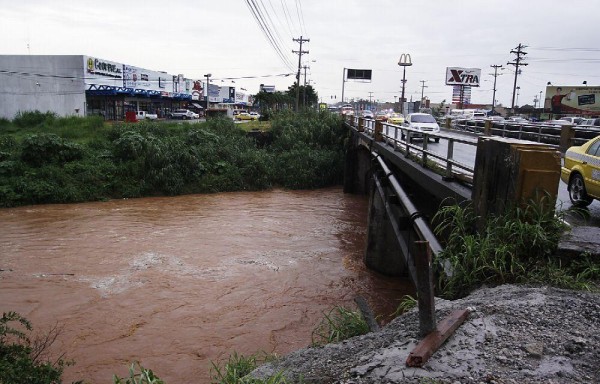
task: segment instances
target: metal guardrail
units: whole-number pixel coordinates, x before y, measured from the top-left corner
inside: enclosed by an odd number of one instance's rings
[[[593,138],[600,135],[600,129],[592,127],[582,127],[578,126],[549,124],[543,122],[539,123],[521,123],[506,121],[502,122],[491,122],[490,131],[491,135],[533,141],[559,147],[563,130],[568,129],[574,131],[569,145],[580,145]],[[484,134],[485,130],[485,120],[458,119],[451,119],[451,128],[461,131],[471,132],[478,134]],[[443,117],[441,126],[447,126],[447,121]]]
[[[407,157],[414,156],[416,161],[427,168],[433,169],[437,172],[442,172],[443,176],[448,179],[453,179],[457,177],[471,181],[474,173],[474,164],[464,164],[454,159],[454,145],[458,143],[475,147],[477,146],[477,139],[466,137],[462,138],[443,133],[424,132],[411,128],[385,122],[381,122],[381,141],[391,146],[394,150],[402,153]],[[376,121],[369,119],[361,119],[362,125],[359,122],[359,118],[352,116],[346,116],[346,121],[349,125],[375,139],[376,139]],[[447,141],[447,149],[444,155],[428,149],[428,144],[431,139],[435,141]],[[417,144],[413,143],[414,136],[422,137],[422,141]]]

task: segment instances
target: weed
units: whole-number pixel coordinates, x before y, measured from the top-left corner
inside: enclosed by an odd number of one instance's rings
[[[336,306],[327,313],[324,313],[324,317],[318,325],[313,331],[311,336],[312,342],[312,346],[318,346],[342,341],[352,337],[366,334],[370,331],[368,324],[359,312],[349,310],[343,307]]]
[[[255,354],[248,356],[239,355],[235,351],[223,365],[212,362],[211,375],[211,382],[214,384],[286,384],[287,381],[282,372],[280,372],[266,379],[258,379],[246,376],[263,363],[273,360],[276,356],[265,354]]]
[[[484,284],[497,285],[508,283],[545,283],[566,288],[583,289],[590,289],[596,285],[600,275],[600,264],[585,255],[565,266],[554,254],[561,235],[565,227],[561,216],[556,214],[551,199],[544,197],[512,209],[508,209],[504,215],[487,218],[483,229],[478,232],[474,231],[478,220],[470,206],[449,205],[441,208],[433,220],[439,222],[436,228],[436,233],[445,235],[447,239],[445,249],[438,257],[439,264],[449,262],[452,268],[452,277],[441,272],[438,282],[438,290],[443,297],[452,298],[461,297],[467,294],[473,289]]]
[[[115,375],[113,377],[113,383],[116,384],[165,384],[164,381],[157,377],[152,370],[144,368],[139,362],[135,362],[130,365],[129,371],[129,377],[120,378]]]
[[[415,298],[410,295],[404,295],[400,301],[400,303],[395,311],[392,315],[391,317],[393,318],[397,317],[406,312],[417,306],[418,302],[416,298]]]

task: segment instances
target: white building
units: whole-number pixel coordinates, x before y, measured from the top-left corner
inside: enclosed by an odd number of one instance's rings
[[[168,110],[185,107],[201,108],[204,93],[202,81],[187,79],[182,75],[170,75],[165,72],[149,70],[126,64],[84,55],[0,55],[0,117],[13,119],[17,113],[27,111],[53,112],[60,116],[79,115],[77,116],[100,115],[110,120],[123,120],[127,111],[143,110],[165,115]]]

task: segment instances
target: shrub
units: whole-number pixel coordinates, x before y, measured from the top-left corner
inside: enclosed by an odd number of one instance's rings
[[[21,128],[31,128],[39,126],[43,124],[51,124],[56,118],[56,114],[50,111],[43,113],[37,110],[33,111],[28,111],[18,112],[13,120],[13,124]]]
[[[22,144],[21,159],[27,164],[35,167],[39,167],[45,164],[54,163],[63,164],[65,163],[83,158],[83,149],[78,145],[61,138],[54,134],[35,134],[26,136]]]
[[[21,384],[61,384],[61,377],[64,367],[67,363],[62,357],[53,362],[44,358],[47,349],[55,340],[57,333],[56,328],[43,338],[31,341],[28,335],[32,328],[28,320],[14,312],[5,312],[0,319],[0,383]]]

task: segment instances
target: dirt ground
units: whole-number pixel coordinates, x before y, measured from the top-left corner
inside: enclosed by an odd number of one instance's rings
[[[405,363],[409,354],[420,340],[418,333],[418,313],[416,308],[397,318],[379,331],[323,347],[299,350],[274,362],[259,367],[252,375],[263,378],[283,371],[288,381],[310,383],[433,383],[600,383],[600,293],[581,292],[544,287],[532,287],[505,285],[493,288],[483,288],[462,299],[454,301],[436,300],[436,314],[438,322],[454,309],[470,309],[470,316],[422,368],[409,368]]]

